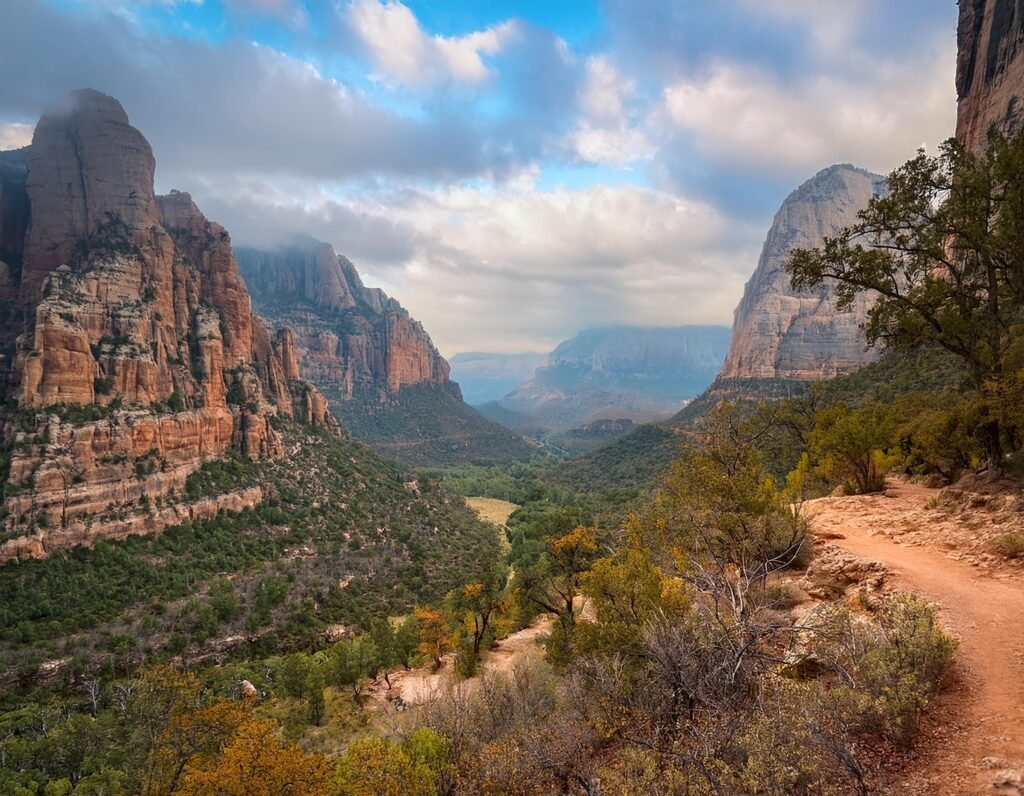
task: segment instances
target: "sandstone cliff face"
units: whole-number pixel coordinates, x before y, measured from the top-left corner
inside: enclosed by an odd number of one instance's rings
[[[206,461],[234,449],[252,458],[282,455],[283,449],[270,418],[297,413],[310,422],[331,423],[323,397],[284,365],[281,341],[252,316],[249,299],[225,229],[207,220],[185,192],[157,198],[153,192],[154,154],[116,100],[94,91],[80,91],[70,96],[39,120],[23,172],[0,166],[0,207],[4,262],[0,289],[15,309],[0,322],[0,352],[6,352],[5,397],[15,397],[21,409],[1,424],[10,462],[5,502],[7,539],[0,548],[0,560],[128,533],[154,531],[191,513],[178,504],[187,476]]]
[[[436,349],[424,328],[396,301],[377,289],[365,287],[354,265],[327,244],[307,238],[273,251],[238,249],[238,260],[257,311],[277,329],[277,343],[287,379],[302,377],[316,384],[331,400],[330,410],[347,431],[387,456],[415,465],[474,463],[481,464],[530,458],[534,449],[514,432],[491,421],[463,402],[459,385],[449,379],[449,365]],[[309,392],[294,408],[297,416],[314,419],[328,410],[318,393]]]
[[[345,401],[367,396],[383,405],[403,387],[426,384],[441,385],[449,384],[449,367],[423,328],[401,305],[378,289],[365,288],[352,262],[336,253],[329,244],[309,240],[271,252],[239,248],[239,263],[258,310],[276,327],[286,326],[294,331],[293,355],[302,376],[316,383],[334,399]]]
[[[878,357],[878,351],[868,349],[860,325],[865,321],[870,299],[861,296],[849,310],[839,312],[827,284],[813,291],[798,292],[793,289],[783,266],[792,248],[820,246],[823,238],[856,221],[856,213],[866,207],[871,197],[884,190],[884,177],[847,165],[836,165],[820,172],[789,195],[778,212],[766,239],[757,267],[736,310],[730,347],[719,378],[821,380],[855,370]]]
[[[25,236],[29,218],[29,211],[27,187],[28,148],[0,153],[0,391],[5,391],[15,356],[14,344],[22,322],[23,312],[18,298],[24,252]]]
[[[1009,135],[1018,134],[1024,127],[1024,3],[1020,0],[960,0],[959,7],[957,72],[956,80],[958,99],[957,137],[969,148],[976,151],[984,146],[988,133],[993,127]]]

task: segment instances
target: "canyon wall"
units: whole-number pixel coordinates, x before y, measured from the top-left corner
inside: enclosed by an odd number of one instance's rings
[[[23,157],[0,157],[0,228],[2,235],[0,286],[6,308],[0,326],[4,397],[18,406],[0,420],[9,464],[5,489],[5,537],[0,556],[34,555],[107,536],[155,530],[189,511],[164,505],[180,501],[186,477],[204,462],[233,449],[253,459],[281,455],[282,443],[270,420],[278,414],[336,426],[321,395],[286,372],[282,351],[289,342],[254,318],[226,230],[205,218],[186,192],[157,197],[153,189],[154,158],[150,146],[115,99],[87,89],[70,95],[44,114]]]
[[[958,97],[957,136],[968,148],[977,151],[983,147],[990,130],[994,128],[1009,135],[1020,133],[1024,127],[1024,47],[1024,0],[959,0],[958,45],[956,84]]]
[[[861,325],[866,319],[870,298],[861,295],[847,311],[838,310],[828,285],[807,291],[795,291],[783,266],[793,248],[820,246],[824,238],[855,222],[857,212],[865,208],[872,197],[884,190],[885,178],[849,165],[835,165],[816,174],[787,197],[776,215],[765,242],[757,268],[745,288],[743,297],[736,310],[730,346],[720,379],[770,379],[821,380],[853,371],[877,358],[878,351],[867,348]]]
[[[489,420],[464,402],[459,385],[451,380],[449,366],[433,344],[425,329],[395,300],[378,289],[365,287],[354,264],[327,244],[306,237],[274,250],[238,249],[239,262],[257,311],[276,328],[290,328],[294,333],[290,350],[298,374],[316,384],[330,399],[332,411],[349,433],[367,442],[384,454],[415,465],[436,464],[485,463],[530,457],[534,449],[515,433]]]
[[[239,248],[240,267],[260,313],[276,327],[286,326],[295,332],[300,372],[325,390],[334,400],[349,401],[362,392],[385,404],[392,394],[407,386],[423,384],[449,385],[449,367],[422,326],[399,303],[376,288],[365,288],[355,266],[326,243],[305,239],[288,247],[267,251]]]

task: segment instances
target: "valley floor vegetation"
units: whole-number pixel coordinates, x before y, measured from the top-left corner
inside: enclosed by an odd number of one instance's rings
[[[911,744],[920,714],[943,680],[954,644],[936,625],[933,608],[908,595],[882,597],[867,610],[828,602],[795,623],[789,573],[805,566],[811,553],[807,527],[799,508],[806,485],[799,467],[781,482],[772,475],[757,444],[777,417],[724,404],[709,414],[664,480],[663,488],[619,527],[602,530],[580,522],[581,506],[526,507],[511,518],[508,561],[482,567],[474,577],[404,616],[376,618],[362,631],[330,644],[299,641],[291,652],[234,660],[207,658],[182,669],[183,657],[137,669],[70,672],[57,684],[24,689],[6,700],[0,788],[12,793],[281,793],[288,781],[310,794],[548,793],[678,793],[866,792],[883,753]],[[474,677],[481,653],[497,639],[542,613],[554,616],[544,655],[504,676],[486,671],[471,688],[452,687],[422,705],[397,713],[368,698],[369,683],[403,667],[450,665],[461,678]],[[217,618],[239,611],[242,601],[224,581],[215,581],[203,603]]]
[[[880,363],[782,401],[718,403],[691,424],[657,434],[659,448],[671,443],[675,459],[656,485],[625,488],[621,478],[583,491],[557,467],[517,464],[422,471],[414,481],[396,467],[312,435],[296,442],[303,490],[318,483],[316,504],[303,503],[296,476],[278,472],[274,500],[244,515],[2,569],[0,632],[9,687],[0,698],[0,792],[16,794],[345,794],[836,794],[873,792],[889,757],[912,747],[922,713],[945,681],[956,644],[938,625],[934,608],[912,595],[889,594],[808,605],[792,584],[813,554],[803,507],[812,496],[879,491],[892,473],[951,481],[966,473],[1013,474],[1024,442],[1024,201],[1024,140],[993,139],[984,155],[970,155],[951,142],[935,158],[921,155],[891,175],[889,193],[872,201],[859,223],[815,251],[796,252],[789,267],[797,285],[837,284],[841,299],[867,289],[881,295],[870,315],[869,336],[890,346]],[[542,655],[505,673],[478,670],[488,647],[541,614],[552,618]],[[463,681],[399,712],[370,693],[389,689],[392,672],[411,667],[449,667]],[[472,520],[454,491],[516,502],[503,545],[494,526]],[[244,462],[226,462],[202,470],[190,484],[197,493],[251,477]]]

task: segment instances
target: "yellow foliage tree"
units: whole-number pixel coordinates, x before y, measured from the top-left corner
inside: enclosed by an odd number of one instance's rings
[[[185,768],[179,788],[172,792],[178,796],[283,796],[290,794],[305,796],[328,796],[332,774],[330,761],[325,755],[306,753],[295,744],[284,741],[277,736],[274,721],[250,718],[240,726],[221,754],[211,759],[196,758]]]
[[[448,628],[447,620],[444,613],[428,606],[423,606],[415,608],[419,638],[418,650],[424,658],[433,661],[435,668],[440,666],[442,656],[451,649],[452,640]]]

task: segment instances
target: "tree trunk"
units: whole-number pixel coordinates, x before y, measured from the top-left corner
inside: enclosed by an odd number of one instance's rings
[[[993,419],[981,425],[979,429],[983,439],[991,467],[998,473],[1002,473],[1004,469],[1005,465],[1001,435],[1001,428],[998,420]]]

